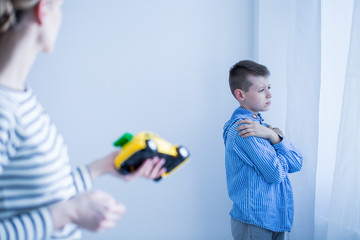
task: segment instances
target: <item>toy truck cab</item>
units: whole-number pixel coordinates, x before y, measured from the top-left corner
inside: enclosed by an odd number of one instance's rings
[[[147,132],[142,132],[134,136],[128,133],[125,134],[114,143],[115,146],[123,148],[119,155],[115,159],[115,167],[121,174],[126,175],[135,170],[142,164],[145,159],[150,158],[157,156],[165,159],[165,163],[163,167],[167,168],[167,172],[163,174],[160,178],[168,175],[180,166],[189,159],[190,153],[185,147],[171,144],[155,134]]]

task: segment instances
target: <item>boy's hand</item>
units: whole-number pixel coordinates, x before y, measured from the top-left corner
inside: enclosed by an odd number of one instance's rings
[[[150,159],[146,159],[140,167],[135,171],[129,174],[125,175],[120,174],[116,169],[114,165],[114,161],[116,157],[119,153],[119,151],[115,151],[103,158],[97,160],[89,164],[88,167],[93,180],[97,179],[100,176],[106,174],[110,174],[120,178],[126,181],[130,181],[137,178],[142,177],[152,179],[156,179],[158,178],[167,171],[163,166],[166,160],[155,157]]]
[[[243,137],[243,138],[251,136],[254,136],[262,138],[267,139],[270,137],[272,131],[269,128],[262,125],[255,121],[253,121],[249,119],[245,119],[238,122],[238,125],[242,125],[237,128],[237,131],[239,131],[239,135]]]
[[[253,121],[249,119],[245,119],[238,122],[238,125],[242,125],[237,128],[237,131],[239,131],[239,135],[244,138],[251,136],[260,137],[260,138],[269,139],[272,144],[280,143],[281,139],[273,128],[266,127],[262,125],[255,121]],[[279,128],[278,130],[281,132]]]
[[[274,132],[281,136],[284,136],[283,132],[278,128],[274,128],[270,125],[268,125],[268,128],[273,129],[271,130],[276,131]]]

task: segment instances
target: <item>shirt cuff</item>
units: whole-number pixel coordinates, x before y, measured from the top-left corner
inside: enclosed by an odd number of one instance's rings
[[[291,144],[284,138],[282,136],[278,136],[282,139],[279,143],[273,145],[273,146],[276,151],[287,151],[291,148]]]

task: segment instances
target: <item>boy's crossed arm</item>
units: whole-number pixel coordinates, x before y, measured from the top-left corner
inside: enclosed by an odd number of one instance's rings
[[[302,157],[292,144],[281,138],[278,134],[282,135],[281,130],[263,126],[257,122],[247,119],[239,121],[240,126],[236,129],[241,132],[238,135],[242,137],[236,137],[235,144],[238,149],[238,153],[243,153],[246,155],[240,156],[243,160],[244,157],[251,161],[268,183],[280,183],[286,177],[287,173],[295,172],[300,170],[302,165]],[[264,139],[269,139],[271,144],[267,141]]]

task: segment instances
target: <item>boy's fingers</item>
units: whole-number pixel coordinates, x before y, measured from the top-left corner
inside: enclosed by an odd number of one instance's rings
[[[241,125],[243,126],[239,126],[237,129],[237,131],[240,131],[247,128],[248,125]]]
[[[237,130],[237,131],[241,131],[244,132],[244,130],[248,131],[252,131],[252,129],[256,126],[254,126],[250,124],[246,124],[248,125],[243,125],[238,127]]]
[[[243,135],[242,134],[242,138],[247,138],[245,137],[253,136],[253,133],[249,132],[247,133]]]
[[[249,129],[245,130],[244,130],[240,132],[239,133],[240,136],[243,136],[250,133],[252,131]]]
[[[248,129],[252,127],[254,127],[253,123],[249,123],[249,124],[242,125],[238,127],[237,128],[238,131],[240,131],[244,129]]]
[[[251,128],[246,128],[248,129],[244,129],[244,130],[239,132],[239,135],[243,137],[254,136],[255,134],[254,135],[255,130]]]

